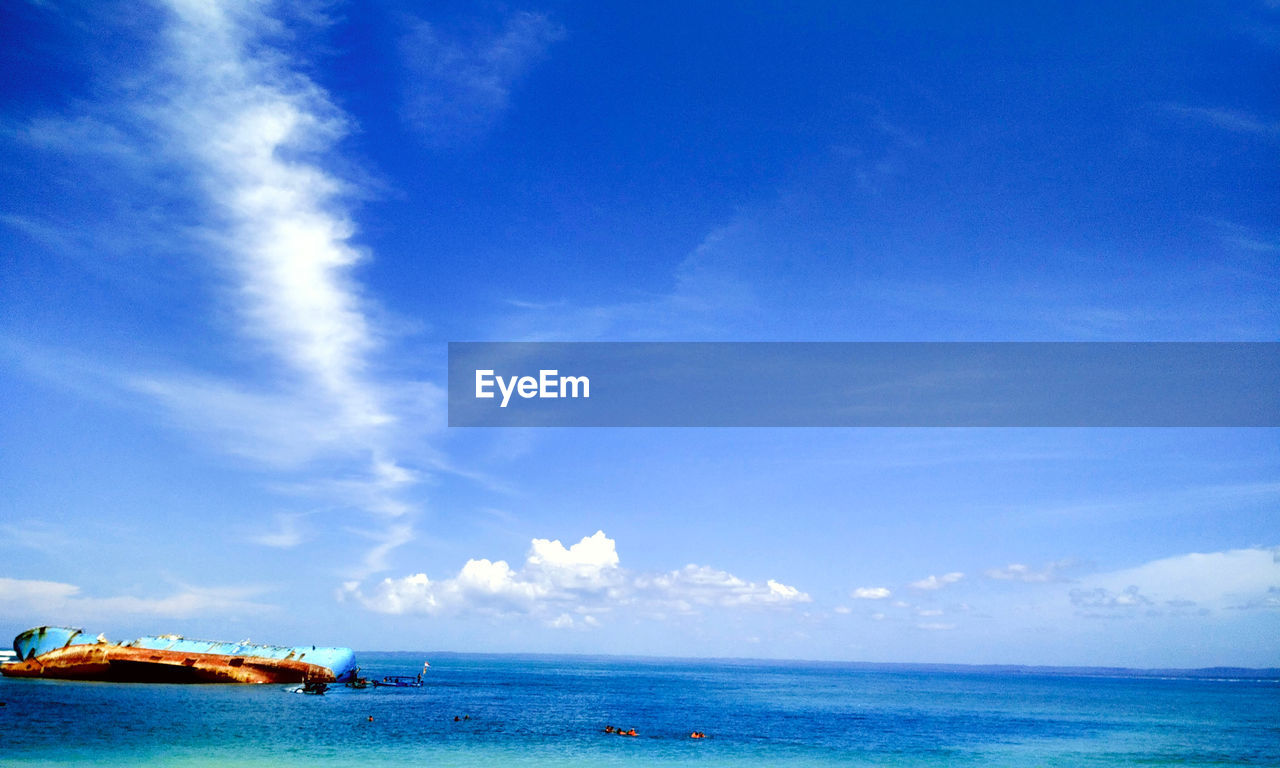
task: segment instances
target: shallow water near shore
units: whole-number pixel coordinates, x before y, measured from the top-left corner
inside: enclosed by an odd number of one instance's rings
[[[733,661],[360,653],[366,675],[416,674],[425,658],[432,662],[423,688],[332,689],[322,697],[297,694],[294,686],[150,685],[4,679],[0,684],[0,733],[4,765],[328,766],[431,765],[454,766],[517,765],[805,765],[929,766],[1280,765],[1280,680],[1133,676],[1121,672],[1092,675],[951,668]],[[608,725],[638,730],[635,738],[604,733]],[[694,730],[706,732],[707,739],[689,739]]]

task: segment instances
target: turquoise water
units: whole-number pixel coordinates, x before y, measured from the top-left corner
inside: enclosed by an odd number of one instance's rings
[[[291,693],[292,686],[197,686],[89,683],[4,679],[0,684],[0,763],[6,766],[61,765],[281,766],[688,765],[1047,766],[1280,765],[1280,681],[1062,674],[776,662],[627,660],[598,658],[365,654],[358,656],[367,675],[416,674],[424,658],[432,661],[423,689],[333,689],[322,697]],[[636,739],[605,734],[606,724],[638,730]],[[708,733],[704,741],[687,738],[693,729]]]

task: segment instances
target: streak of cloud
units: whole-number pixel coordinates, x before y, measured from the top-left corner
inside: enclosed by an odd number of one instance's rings
[[[1177,104],[1169,104],[1164,106],[1169,113],[1202,121],[1229,132],[1271,139],[1280,138],[1280,122],[1271,122],[1252,114],[1236,110],[1213,108],[1195,107]]]
[[[1010,564],[1003,568],[996,568],[985,570],[984,575],[991,579],[1029,583],[1043,583],[1069,580],[1063,575],[1063,571],[1077,565],[1075,560],[1068,558],[1047,563],[1041,570],[1036,570],[1025,564],[1017,563]]]
[[[83,594],[81,587],[72,584],[52,581],[0,578],[0,616],[26,619],[30,616],[58,616],[63,623],[91,620],[116,619],[122,615],[139,615],[172,618],[191,618],[238,613],[262,613],[274,610],[274,606],[257,602],[253,598],[266,590],[260,587],[200,587],[186,586],[166,597],[148,598],[125,595],[100,597]]]
[[[931,575],[923,579],[910,583],[909,586],[915,589],[921,590],[932,591],[940,589],[948,585],[961,581],[964,577],[963,572],[951,572],[941,576]]]
[[[257,3],[211,3],[171,0],[163,62],[168,84],[156,106],[157,122],[185,158],[210,208],[205,232],[210,258],[232,284],[230,299],[240,320],[239,331],[274,361],[277,391],[262,394],[210,378],[141,377],[133,384],[197,425],[221,424],[229,447],[303,462],[327,450],[361,454],[369,469],[343,478],[348,502],[381,518],[402,516],[412,509],[397,493],[413,483],[414,475],[393,458],[388,433],[397,420],[388,402],[393,398],[371,373],[371,356],[385,344],[353,272],[366,254],[353,243],[355,228],[343,202],[351,190],[321,162],[348,127],[347,120],[320,87],[296,70],[289,58],[271,43],[279,25]],[[367,567],[382,566],[390,550],[411,540],[410,527],[397,524],[378,534],[378,543],[365,559]]]
[[[406,121],[433,143],[444,144],[479,134],[490,128],[508,108],[513,88],[544,55],[550,46],[565,37],[565,29],[541,14],[518,12],[507,18],[501,30],[494,34],[466,40],[448,35],[426,21],[415,21],[401,41],[401,54],[409,77],[404,99],[403,115]]]

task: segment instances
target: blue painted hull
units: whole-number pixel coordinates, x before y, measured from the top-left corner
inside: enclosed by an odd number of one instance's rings
[[[78,629],[62,627],[37,627],[19,634],[13,642],[18,661],[0,666],[0,671],[9,676],[42,677],[95,680],[186,682],[344,682],[355,679],[357,670],[353,651],[347,648],[308,646],[289,647],[250,643],[233,643],[193,640],[174,635],[147,636],[125,643],[112,643],[100,636],[88,636]]]

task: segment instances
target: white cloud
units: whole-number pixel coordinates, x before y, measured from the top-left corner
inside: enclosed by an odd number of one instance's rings
[[[1002,568],[989,569],[983,573],[989,578],[999,580],[1018,581],[1028,583],[1041,583],[1066,580],[1060,572],[1077,564],[1069,558],[1047,563],[1043,569],[1037,571],[1024,564],[1014,563]]]
[[[43,520],[30,519],[22,521],[0,524],[0,534],[7,544],[31,549],[48,554],[65,554],[69,549],[81,545],[78,540],[68,535],[64,530]]]
[[[1229,606],[1232,608],[1242,610],[1265,609],[1280,609],[1280,586],[1271,586],[1265,593],[1257,595],[1237,604]]]
[[[350,572],[352,576],[359,577],[387,570],[389,566],[388,559],[391,552],[414,539],[414,530],[411,524],[404,522],[392,522],[378,528],[370,529],[353,529],[348,531],[353,535],[374,543],[366,552],[360,566]]]
[[[765,605],[812,601],[809,596],[794,588],[769,579],[764,586],[747,582],[727,572],[710,567],[691,564],[681,569],[661,574],[642,574],[635,576],[632,585],[641,598],[646,598],[654,604],[686,612],[692,611],[696,607]]]
[[[0,604],[10,606],[17,604],[29,604],[33,605],[52,604],[71,598],[79,593],[79,587],[64,583],[36,580],[24,580],[8,578],[0,578]]]
[[[303,542],[302,528],[298,525],[303,516],[295,513],[282,513],[275,515],[274,521],[275,525],[273,529],[260,530],[250,535],[249,540],[254,543],[271,548],[284,549],[293,549]]]
[[[1208,610],[1269,608],[1268,597],[1280,588],[1280,548],[1254,548],[1205,553],[1190,553],[1156,560],[1135,567],[1096,575],[1081,580],[1079,588],[1070,592],[1073,605],[1083,610],[1131,613],[1141,607],[1155,612],[1195,607]]]
[[[364,379],[368,355],[381,341],[366,315],[351,269],[363,256],[350,242],[354,228],[339,201],[345,185],[318,165],[317,152],[329,148],[345,129],[345,120],[318,86],[290,69],[284,57],[262,46],[270,20],[256,15],[256,8],[234,4],[177,2],[172,3],[167,64],[177,77],[162,112],[168,133],[180,141],[221,223],[209,233],[219,252],[214,256],[235,278],[243,331],[267,348],[338,408],[340,427],[358,433],[389,421],[378,392]]]
[[[1136,585],[1131,585],[1121,590],[1114,591],[1101,587],[1089,589],[1072,589],[1069,594],[1073,605],[1087,612],[1114,612],[1119,611],[1130,612],[1136,609],[1152,606],[1153,602],[1150,598],[1142,594]]]
[[[671,613],[694,613],[702,609],[781,606],[812,601],[810,596],[796,588],[771,579],[760,585],[708,566],[691,565],[666,573],[635,573],[620,567],[615,542],[600,531],[567,548],[558,540],[534,539],[522,568],[514,569],[504,560],[470,559],[455,577],[434,581],[422,573],[398,579],[386,578],[366,592],[361,582],[348,582],[339,593],[340,599],[353,599],[369,609],[390,614],[419,613],[433,614],[474,612],[540,617],[551,626],[570,627],[596,626],[599,622],[594,614],[607,613],[622,604],[650,616]],[[573,620],[571,610],[584,615]]]
[[[1230,132],[1253,135],[1265,138],[1280,138],[1280,123],[1269,122],[1259,116],[1236,110],[1217,108],[1194,107],[1176,104],[1166,104],[1165,109],[1172,113],[1200,120]]]
[[[443,34],[436,26],[424,21],[414,23],[401,42],[400,49],[408,76],[403,113],[405,119],[432,142],[445,143],[480,133],[492,126],[508,108],[512,89],[545,54],[548,48],[566,35],[563,28],[539,13],[516,12],[507,18],[501,32],[468,40]]]
[[[373,358],[387,343],[353,271],[367,255],[356,244],[346,202],[355,190],[328,169],[321,160],[348,128],[347,118],[284,52],[285,25],[266,14],[276,9],[251,2],[168,0],[161,53],[152,72],[136,75],[151,82],[130,106],[130,113],[106,122],[131,129],[106,132],[102,151],[138,164],[151,163],[175,177],[174,169],[184,170],[205,204],[196,224],[183,229],[184,248],[195,248],[223,279],[223,297],[253,360],[254,380],[168,372],[125,376],[123,390],[152,399],[180,426],[212,438],[218,448],[281,469],[297,470],[322,457],[346,460],[348,467],[335,474],[330,461],[323,481],[294,484],[382,518],[411,514],[415,506],[403,498],[418,476],[397,457],[399,447],[423,442],[404,439],[405,416],[439,409],[440,393],[435,387],[377,377]],[[98,126],[95,119],[33,124],[31,142],[67,143]],[[412,527],[400,526],[381,534],[363,560],[366,568],[384,567],[389,551],[412,540]],[[268,546],[293,546],[299,538],[282,523],[278,531],[258,537]]]
[[[63,155],[81,153],[95,155],[101,158],[138,162],[139,149],[136,144],[124,130],[96,116],[81,114],[71,118],[45,117],[34,119],[18,132],[19,137],[28,145],[56,152]]]
[[[164,409],[178,426],[207,435],[221,450],[281,468],[300,466],[326,451],[341,445],[343,434],[333,423],[323,402],[303,396],[295,397],[289,394],[247,391],[225,381],[190,375],[134,375],[126,379],[126,388],[153,399]]]
[[[851,597],[858,599],[880,600],[890,597],[891,592],[888,588],[880,587],[862,587],[856,589],[851,593]]]
[[[224,587],[206,588],[186,586],[171,595],[158,598],[145,598],[128,595],[101,597],[84,596],[79,586],[59,582],[0,578],[0,615],[28,621],[41,621],[40,617],[57,617],[58,621],[75,623],[88,619],[108,619],[122,615],[147,615],[174,618],[188,618],[235,613],[255,613],[273,610],[274,606],[253,602],[250,598],[265,591],[258,587]]]
[[[517,311],[496,321],[499,338],[539,341],[598,339],[640,339],[685,338],[692,332],[709,337],[721,336],[740,319],[759,309],[755,289],[741,272],[744,253],[774,253],[773,249],[759,244],[758,223],[748,216],[741,216],[734,223],[711,230],[695,249],[682,260],[670,277],[670,290],[657,295],[626,295],[613,303],[586,305],[569,301],[537,302],[515,299],[506,300]]]
[[[951,572],[941,576],[931,575],[926,578],[910,583],[910,587],[921,590],[937,590],[947,585],[958,582],[964,578],[964,574],[960,572]]]
[[[566,549],[559,540],[533,539],[525,567],[528,572],[541,577],[549,583],[561,588],[599,588],[613,581],[612,576],[619,563],[614,541],[606,537],[602,530]]]

